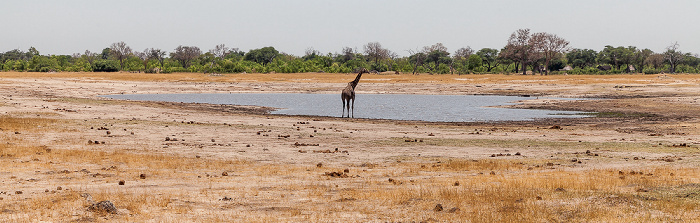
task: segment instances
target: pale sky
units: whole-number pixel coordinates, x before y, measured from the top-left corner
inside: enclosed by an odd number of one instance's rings
[[[43,54],[64,54],[81,53],[88,49],[96,53],[116,42],[123,41],[134,50],[142,51],[146,48],[158,48],[170,52],[179,45],[196,46],[205,52],[221,43],[246,51],[271,45],[281,52],[302,56],[307,48],[311,47],[323,53],[337,53],[347,46],[361,50],[366,43],[379,42],[384,47],[404,57],[409,51],[442,42],[452,54],[459,48],[468,46],[476,50],[486,47],[500,49],[505,45],[510,34],[521,28],[530,28],[532,32],[545,32],[555,34],[569,41],[570,47],[602,50],[605,45],[620,46],[634,46],[660,52],[677,40],[680,45],[680,51],[700,54],[700,1],[694,0],[464,0],[357,0],[347,1],[325,0],[262,0],[258,1],[220,0],[189,1],[177,0],[0,0],[0,52],[18,49],[25,51],[33,45]]]

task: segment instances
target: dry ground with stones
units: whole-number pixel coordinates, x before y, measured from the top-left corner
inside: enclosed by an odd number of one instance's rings
[[[471,123],[442,123],[301,116],[269,115],[264,107],[109,100],[98,96],[103,94],[280,92],[337,94],[355,74],[228,74],[36,73],[0,72],[0,222],[144,222],[585,222],[593,221],[614,222],[697,222],[700,216],[700,75],[573,75],[569,76],[364,74],[356,93],[463,94],[528,95],[532,98],[512,107],[554,109],[593,112],[595,117],[576,119],[546,119],[531,121]],[[566,101],[539,98],[539,96],[602,98],[598,100]]]

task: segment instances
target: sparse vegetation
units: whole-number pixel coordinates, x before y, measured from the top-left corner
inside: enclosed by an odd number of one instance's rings
[[[72,80],[95,83],[95,92],[118,91],[151,82],[157,85],[173,84],[176,92],[188,82],[211,84],[245,82],[255,86],[307,82],[308,74],[229,75],[169,74],[172,80],[156,74],[34,73],[4,72],[0,110],[0,206],[0,221],[119,222],[167,221],[246,222],[374,222],[410,222],[415,221],[472,222],[617,222],[621,220],[642,222],[691,221],[700,217],[698,146],[693,140],[700,132],[693,113],[673,116],[692,107],[693,98],[682,101],[677,98],[625,99],[616,101],[623,110],[611,110],[610,115],[569,122],[558,120],[504,123],[430,123],[377,120],[349,120],[329,117],[309,117],[262,115],[255,113],[222,113],[218,110],[193,105],[104,100],[69,91],[82,87],[59,88]],[[642,76],[618,75],[606,78],[583,76],[542,76],[537,79],[568,86],[595,85],[608,92],[621,90],[612,86],[628,84],[632,80],[688,89],[698,82],[692,75],[669,75],[672,79]],[[386,83],[433,84],[452,85],[458,83],[481,85],[507,83],[518,91],[518,85],[529,85],[534,79],[510,75],[415,76],[392,75]],[[318,74],[313,80],[324,83],[341,83],[346,80],[330,74]],[[109,201],[118,209],[116,214],[90,207],[101,201]],[[20,86],[16,80],[45,83],[46,77],[61,79],[53,85]],[[646,114],[651,107],[654,116],[639,116],[621,111],[634,110]],[[367,83],[377,83],[377,76],[369,75]],[[313,147],[294,147],[296,143]],[[56,95],[43,97],[45,91]]]

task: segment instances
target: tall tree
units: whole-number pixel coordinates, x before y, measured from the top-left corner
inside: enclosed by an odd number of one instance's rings
[[[655,53],[652,54],[646,59],[646,63],[651,65],[655,68],[653,69],[659,69],[663,64],[665,59],[663,54]]]
[[[120,62],[120,70],[123,70],[124,66],[124,62],[128,57],[128,56],[132,54],[132,49],[128,46],[122,40],[121,42],[113,43],[110,47],[110,54]]]
[[[40,54],[38,50],[34,47],[33,46],[29,48],[28,53],[32,55],[33,56],[39,56]]]
[[[565,55],[567,59],[569,64],[573,67],[577,67],[583,69],[587,66],[591,66],[595,64],[597,52],[595,50],[589,49],[575,49]]]
[[[174,52],[170,54],[170,57],[177,61],[181,63],[181,64],[184,68],[188,68],[191,64],[191,62],[201,55],[202,53],[200,49],[198,47],[194,46],[183,46],[181,45],[176,48]]]
[[[491,72],[491,70],[499,65],[499,61],[497,59],[499,51],[497,49],[487,48],[483,48],[477,52],[476,55],[478,55],[482,60],[482,66],[487,69],[487,72]]]
[[[135,56],[141,59],[144,67],[143,70],[145,71],[149,68],[147,68],[149,60],[151,59],[150,54],[150,52],[148,48],[147,47],[144,51],[140,52],[134,52]]]
[[[228,47],[225,46],[225,44],[218,44],[220,45],[216,45],[214,49],[209,50],[214,56],[220,59],[222,59],[226,57],[229,53],[239,50],[236,48],[232,49]]]
[[[344,47],[342,50],[342,51],[337,60],[342,63],[346,63],[348,61],[355,59],[356,55],[355,51],[353,48],[349,47]]]
[[[239,49],[229,49],[231,48],[225,46],[225,44],[218,44],[220,45],[216,45],[214,49],[209,50],[209,54],[210,53],[215,57],[212,61],[211,59],[210,69],[214,67],[213,66],[218,60],[222,60],[231,53],[238,50]]]
[[[273,47],[263,47],[263,48],[251,50],[247,53],[245,55],[244,59],[250,61],[256,62],[265,65],[273,61],[275,57],[276,57],[281,54]]]
[[[164,65],[164,60],[166,53],[166,52],[159,49],[150,48],[148,51],[149,57],[149,58],[158,60],[161,66],[162,69]]]
[[[380,61],[389,57],[389,50],[382,47],[382,45],[378,42],[371,42],[364,45],[364,51],[368,58],[376,64],[379,64]]]
[[[526,67],[529,60],[530,55],[533,54],[534,49],[531,45],[531,40],[530,29],[520,29],[511,34],[509,38],[505,49],[507,49],[514,60],[519,61],[522,65],[522,71],[524,76],[526,73]]]
[[[409,54],[411,54],[411,56],[409,56],[409,61],[414,65],[413,68],[413,72],[411,72],[415,75],[417,73],[418,69],[418,67],[423,65],[424,62],[426,57],[425,53],[418,51],[408,50]]]
[[[499,62],[500,60],[502,64],[508,64],[513,63],[514,67],[513,71],[517,73],[519,69],[520,62],[516,56],[515,51],[515,50],[510,49],[511,46],[507,45],[506,46],[502,48],[498,56]],[[510,66],[509,64],[508,67]]]
[[[669,62],[670,66],[670,73],[675,73],[676,68],[678,64],[682,61],[683,61],[685,55],[679,50],[678,51],[679,46],[680,45],[676,42],[666,48],[666,52],[664,54],[664,59]]]
[[[544,33],[546,32],[540,32],[532,35],[532,41],[537,51],[541,53],[544,59],[545,66],[545,74],[548,74],[551,61],[558,55],[568,51],[569,42],[562,38],[554,34]]]
[[[646,63],[647,63],[647,58],[648,58],[655,53],[652,50],[648,49],[645,49],[641,50],[637,50],[635,53],[635,60],[639,66],[635,69],[641,73],[643,73],[644,68]]]
[[[624,62],[623,58],[626,50],[624,47],[613,47],[607,44],[603,50],[599,52],[597,59],[599,63],[609,64],[614,66],[619,70]]]
[[[97,53],[92,52],[86,49],[83,55],[90,65],[92,66],[93,62],[97,57]]]
[[[464,68],[468,67],[468,60],[471,55],[474,54],[474,50],[470,48],[472,47],[466,46],[468,47],[459,48],[453,55],[452,61],[458,65],[457,68],[458,72],[461,74]]]
[[[422,52],[426,55],[425,61],[423,62],[430,63],[434,63],[434,67],[432,67],[432,71],[436,72],[440,64],[448,64],[452,62],[451,58],[449,56],[450,53],[448,52],[446,47],[441,43],[437,43],[435,44],[430,46],[426,46],[424,47]]]
[[[474,54],[474,50],[467,46],[468,47],[459,48],[456,52],[455,50],[454,56],[453,54],[454,59],[462,59],[467,60],[470,55]]]

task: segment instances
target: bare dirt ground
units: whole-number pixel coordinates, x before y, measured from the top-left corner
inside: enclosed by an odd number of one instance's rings
[[[521,101],[516,108],[537,108],[594,112],[596,117],[577,119],[549,119],[517,122],[449,123],[270,115],[261,107],[109,100],[97,96],[110,94],[275,92],[338,93],[355,74],[229,74],[223,75],[185,74],[21,73],[7,72],[0,75],[0,221],[58,221],[253,222],[377,222],[610,221],[668,221],[695,222],[700,216],[700,75],[529,76],[502,75],[364,75],[356,93],[415,94],[475,94],[528,95],[533,99]],[[580,101],[555,100],[548,97],[600,98]],[[116,210],[100,208],[99,201],[110,201]]]

